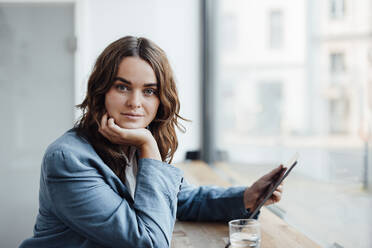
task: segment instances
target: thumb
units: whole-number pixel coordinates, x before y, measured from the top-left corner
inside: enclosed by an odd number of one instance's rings
[[[263,177],[266,179],[270,179],[282,172],[283,168],[284,168],[282,164],[281,165],[274,169]]]

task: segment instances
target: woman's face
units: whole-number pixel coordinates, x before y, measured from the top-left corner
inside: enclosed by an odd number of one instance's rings
[[[118,68],[118,72],[112,86],[105,96],[105,106],[109,117],[113,117],[116,124],[123,128],[132,129],[147,127],[153,120],[156,116],[160,101],[158,95],[158,86],[155,73],[150,65],[145,61],[138,57],[126,57],[121,62]]]

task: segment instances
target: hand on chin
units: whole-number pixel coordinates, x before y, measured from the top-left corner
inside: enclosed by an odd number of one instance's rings
[[[104,114],[101,120],[101,124],[98,131],[111,142],[115,144],[130,145],[141,146],[147,143],[152,142],[154,139],[150,131],[138,123],[134,122],[131,123],[122,121],[119,125],[116,124],[114,118],[108,118],[108,114]]]

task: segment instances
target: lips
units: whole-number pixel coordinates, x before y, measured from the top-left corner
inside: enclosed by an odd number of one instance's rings
[[[120,113],[121,115],[129,119],[138,119],[144,117],[144,115],[135,113]]]
[[[121,115],[131,116],[138,117],[142,117],[145,115],[134,113],[121,113]]]

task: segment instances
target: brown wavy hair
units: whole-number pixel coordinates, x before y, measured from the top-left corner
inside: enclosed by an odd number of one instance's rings
[[[144,60],[151,66],[155,73],[158,85],[158,95],[160,102],[155,119],[149,124],[149,128],[157,143],[163,161],[170,163],[178,146],[178,140],[176,135],[175,126],[184,133],[185,129],[179,122],[180,119],[187,120],[179,115],[180,105],[173,73],[166,55],[164,51],[149,39],[141,37],[126,36],[115,41],[108,46],[104,50],[97,59],[92,72],[88,80],[87,93],[83,102],[76,106],[83,111],[81,119],[75,124],[75,128],[79,134],[88,139],[103,160],[119,177],[123,173],[123,152],[120,146],[111,143],[98,132],[101,118],[106,111],[105,106],[105,95],[113,85],[114,79],[117,75],[119,63],[126,57],[138,57]]]

